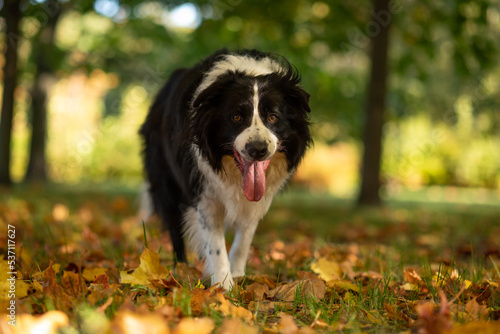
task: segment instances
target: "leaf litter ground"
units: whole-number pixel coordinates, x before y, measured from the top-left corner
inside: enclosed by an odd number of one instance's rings
[[[500,333],[500,209],[493,207],[456,206],[434,207],[409,203],[391,203],[384,209],[360,210],[328,197],[299,193],[281,196],[259,228],[248,261],[247,276],[237,281],[237,286],[229,293],[217,286],[211,287],[201,276],[202,262],[192,258],[189,265],[179,264],[174,267],[168,236],[160,232],[158,220],[143,227],[135,218],[135,195],[129,192],[97,191],[77,191],[63,188],[23,188],[0,192],[0,229],[6,231],[9,224],[16,226],[16,260],[18,276],[16,287],[16,327],[8,325],[5,314],[0,322],[0,333],[281,333]],[[5,313],[10,301],[7,297],[7,257],[0,260],[0,313]],[[2,253],[6,255],[7,235],[0,233]]]

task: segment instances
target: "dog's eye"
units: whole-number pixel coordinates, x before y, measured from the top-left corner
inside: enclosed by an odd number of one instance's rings
[[[268,120],[270,123],[274,123],[278,121],[278,117],[274,114],[269,114],[268,116]]]
[[[242,116],[238,113],[236,113],[232,115],[232,121],[236,123],[238,123],[242,121]]]

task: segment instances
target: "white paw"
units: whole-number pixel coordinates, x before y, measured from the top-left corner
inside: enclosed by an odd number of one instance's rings
[[[225,289],[223,290],[230,291],[234,286],[234,281],[231,274],[227,273],[229,274],[221,275],[213,275],[211,279],[211,281],[212,285],[219,284]]]
[[[233,278],[240,277],[241,277],[245,276],[245,272],[243,270],[239,270],[237,271],[232,271],[231,274]]]

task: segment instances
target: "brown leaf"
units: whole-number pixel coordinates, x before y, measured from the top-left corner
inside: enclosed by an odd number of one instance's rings
[[[318,300],[324,298],[326,291],[326,286],[323,280],[313,280],[307,279],[305,280],[292,282],[281,285],[272,290],[268,292],[268,297],[283,301],[294,301],[298,290],[302,297],[308,297],[312,296]]]
[[[442,291],[440,291],[440,306],[439,310],[436,310],[435,304],[430,302],[426,302],[422,304],[417,305],[416,309],[418,316],[418,318],[415,324],[419,329],[418,334],[440,334],[447,330],[451,330],[452,328],[451,315],[448,303],[446,297]]]
[[[465,306],[465,310],[467,314],[467,320],[470,321],[486,320],[489,314],[488,310],[486,306],[487,305],[479,304],[476,299],[477,298],[472,298]]]
[[[43,271],[43,292],[53,301],[56,308],[60,310],[65,310],[71,308],[73,304],[71,299],[65,291],[62,286],[57,283],[56,274],[53,268],[53,263],[51,259],[48,269]]]
[[[269,288],[267,285],[259,283],[253,283],[247,286],[246,286],[244,294],[243,292],[244,300],[248,302],[253,301],[261,301],[265,299],[264,294],[268,293],[269,292]]]
[[[247,278],[248,279],[254,282],[264,284],[268,286],[270,290],[271,289],[274,289],[276,286],[276,280],[266,275],[248,275]]]
[[[271,315],[275,313],[275,303],[270,301],[265,300],[263,301],[256,301],[258,302],[251,301],[248,306],[248,309],[253,312],[257,311],[269,315]]]
[[[72,297],[75,298],[81,297],[87,290],[85,283],[83,279],[79,274],[72,272],[64,271],[61,280],[61,285],[66,293]]]
[[[104,274],[97,276],[93,282],[93,284],[100,284],[102,285],[104,289],[108,289],[110,286],[109,282],[109,278],[105,272]]]
[[[224,289],[215,285],[206,290],[202,289],[196,288],[191,292],[191,310],[194,316],[198,316],[204,313],[206,307],[210,304],[215,302],[219,300],[217,295],[223,293]]]

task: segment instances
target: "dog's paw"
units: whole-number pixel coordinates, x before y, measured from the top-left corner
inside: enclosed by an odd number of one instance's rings
[[[212,285],[219,284],[225,289],[223,290],[229,291],[233,289],[234,285],[234,281],[231,274],[228,274],[224,276],[224,278],[220,277],[219,278],[219,279],[214,276],[212,276]]]
[[[233,278],[241,277],[245,276],[245,272],[243,271],[232,271],[231,274]]]

